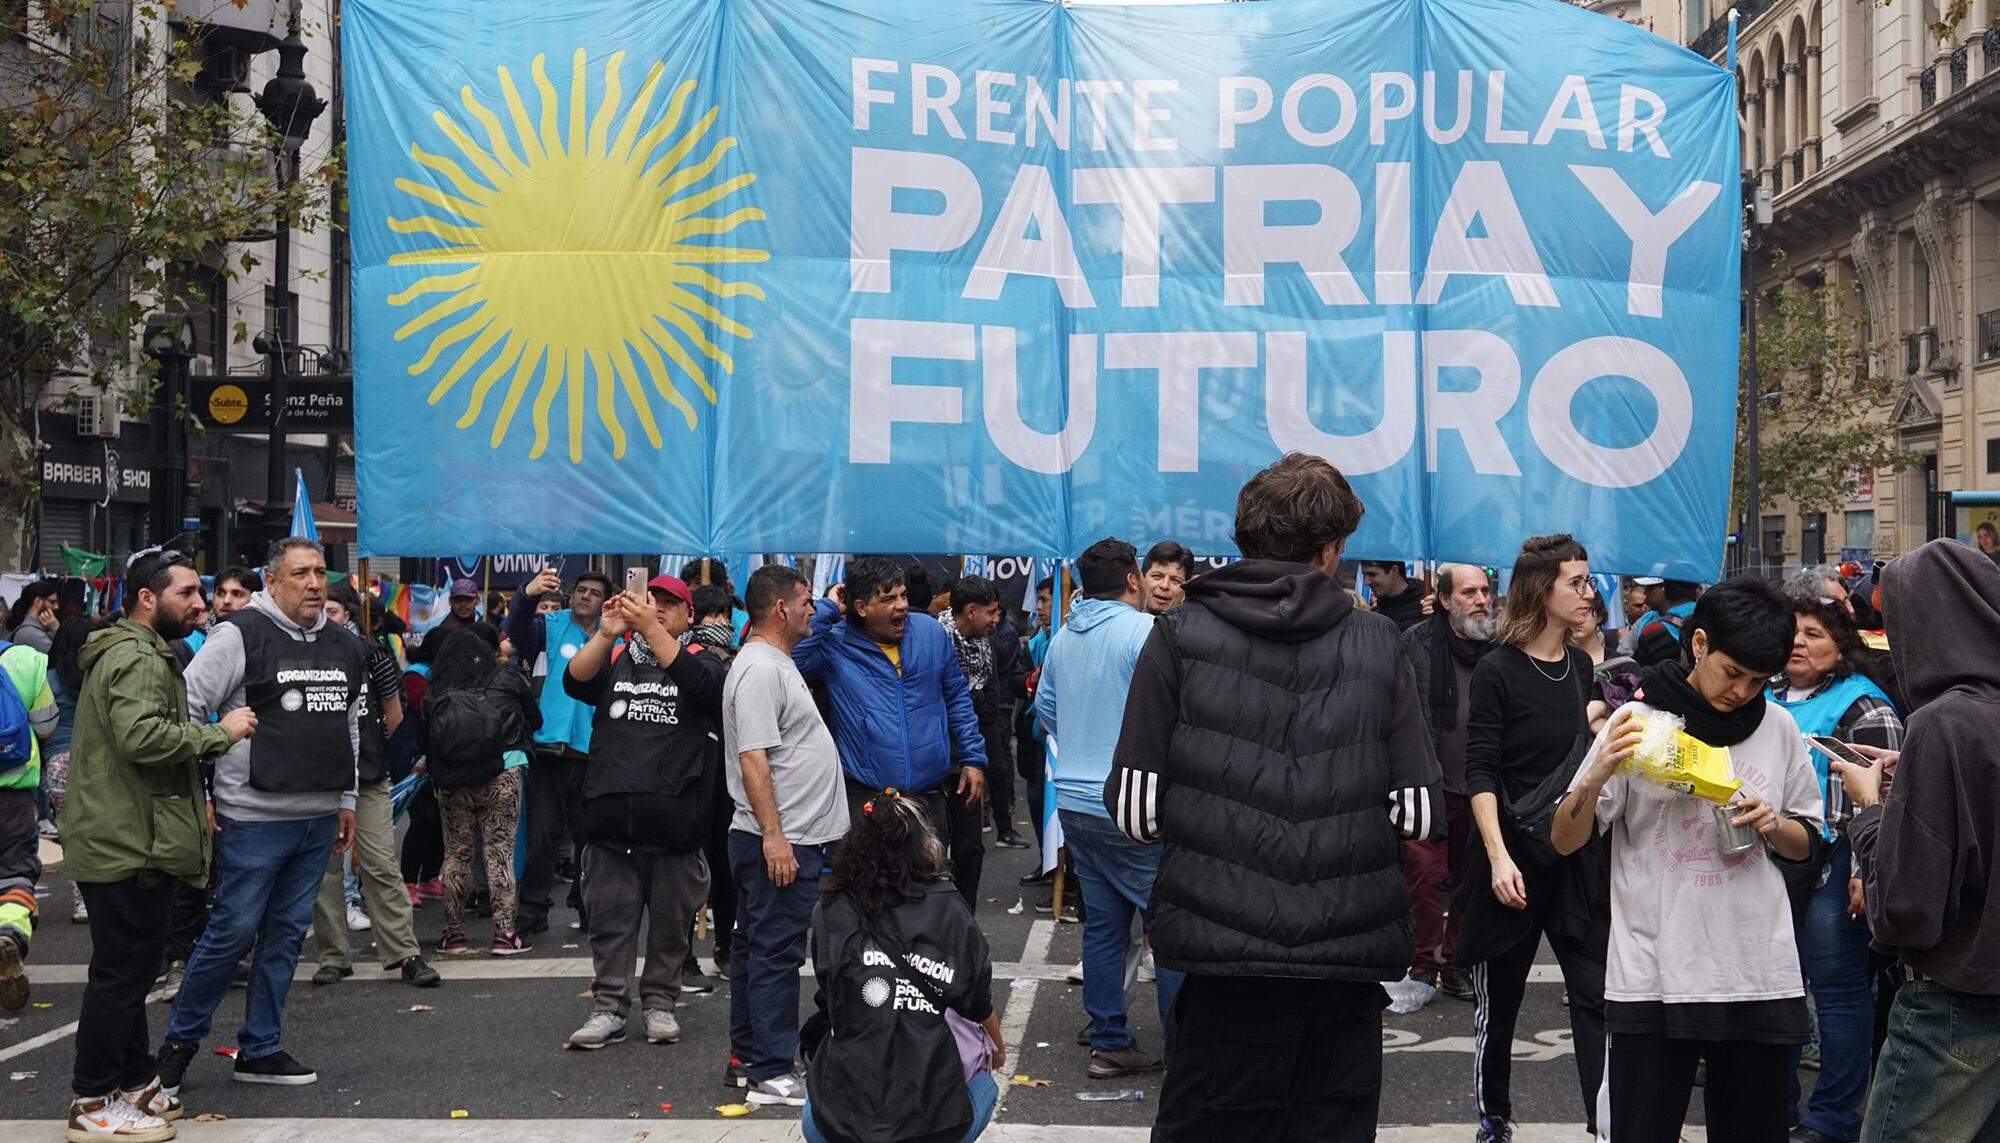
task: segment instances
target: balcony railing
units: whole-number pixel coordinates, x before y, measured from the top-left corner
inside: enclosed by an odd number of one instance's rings
[[[1776,195],[1784,190],[1784,173],[1785,167],[1781,157],[1779,162],[1775,163],[1770,169],[1772,194]]]
[[[1927,110],[1935,105],[1937,98],[1937,68],[1933,65],[1922,72],[1919,83],[1920,103],[1920,109]]]
[[[1978,359],[1983,362],[2000,358],[2000,310],[1992,310],[1980,314],[1977,319]]]
[[[1986,75],[1990,75],[2000,68],[2000,26],[1987,30],[1982,40],[1982,52]]]
[[[1715,20],[1690,43],[1690,49],[1705,58],[1715,56],[1723,50],[1727,43],[1728,20],[1726,15]],[[1734,6],[1740,17],[1740,27],[1747,28],[1755,18],[1773,5],[1778,0],[1739,0]]]
[[[1969,46],[1961,44],[1951,55],[1949,64],[1953,93],[1961,92],[1967,87],[1969,71]]]
[[[1792,176],[1794,185],[1803,182],[1805,177],[1806,154],[1803,147],[1792,155]]]

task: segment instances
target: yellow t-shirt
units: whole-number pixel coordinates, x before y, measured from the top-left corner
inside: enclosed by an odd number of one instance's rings
[[[900,657],[900,644],[884,643],[877,642],[877,645],[889,660],[900,677],[901,672]]]

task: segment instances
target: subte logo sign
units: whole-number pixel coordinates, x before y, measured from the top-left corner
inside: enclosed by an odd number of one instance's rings
[[[219,424],[228,425],[236,424],[249,413],[249,401],[247,395],[240,387],[232,384],[224,384],[216,387],[211,393],[207,402],[207,410],[211,418]]]

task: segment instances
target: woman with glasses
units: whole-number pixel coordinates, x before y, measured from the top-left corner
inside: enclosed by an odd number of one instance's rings
[[[1794,1121],[1794,1139],[1809,1143],[1857,1139],[1860,1135],[1861,1107],[1868,1088],[1874,1026],[1869,929],[1863,906],[1859,868],[1853,865],[1849,844],[1840,828],[1855,812],[1838,779],[1829,780],[1829,759],[1816,748],[1808,752],[1825,801],[1823,864],[1780,866],[1791,892],[1797,941],[1818,1020],[1821,1070],[1803,1119]],[[1783,673],[1769,686],[1768,697],[1791,713],[1801,732],[1892,751],[1901,750],[1904,723],[1873,675],[1873,660],[1843,602],[1815,591],[1791,599],[1797,629]],[[1796,1116],[1800,1092],[1794,1068],[1788,1109]]]
[[[1609,917],[1608,867],[1602,843],[1563,858],[1547,846],[1546,811],[1560,799],[1589,740],[1586,710],[1593,680],[1591,656],[1571,643],[1572,632],[1592,621],[1595,592],[1584,547],[1567,534],[1527,539],[1515,564],[1497,635],[1503,646],[1481,659],[1472,675],[1466,751],[1466,783],[1481,844],[1473,848],[1458,906],[1466,911],[1458,963],[1470,967],[1475,995],[1475,1089],[1480,1115],[1478,1143],[1506,1143],[1512,1139],[1511,1056],[1515,1026],[1537,950],[1546,935],[1561,965],[1568,1000],[1585,1120],[1594,1132],[1604,1060],[1603,992]]]

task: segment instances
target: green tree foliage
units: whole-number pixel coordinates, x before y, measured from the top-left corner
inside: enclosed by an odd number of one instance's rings
[[[1809,287],[1790,282],[1771,295],[1759,318],[1757,371],[1752,374],[1746,348],[1741,366],[1734,495],[1739,508],[1747,500],[1747,416],[1753,391],[1761,392],[1761,502],[1766,507],[1789,497],[1801,512],[1831,511],[1843,504],[1869,472],[1887,474],[1915,459],[1899,446],[1888,406],[1894,386],[1875,369],[1887,346],[1867,344],[1848,297],[1832,285]]]
[[[289,188],[279,179],[272,131],[245,94],[227,94],[202,68],[198,26],[183,22],[187,12],[243,0],[44,0],[35,6],[0,3],[0,206],[0,519],[27,520],[38,489],[30,420],[57,375],[82,389],[118,393],[134,415],[146,410],[155,366],[135,349],[149,311],[190,309],[194,299],[173,297],[174,268],[207,263],[232,278],[258,263],[249,253],[222,264],[226,243],[266,241],[280,211],[291,210],[296,225],[308,229],[324,219],[339,170],[332,162]],[[0,547],[0,567],[27,554]]]

